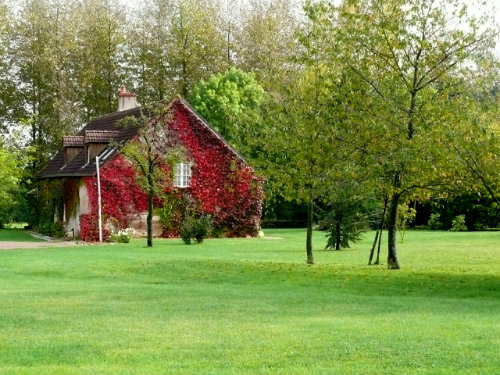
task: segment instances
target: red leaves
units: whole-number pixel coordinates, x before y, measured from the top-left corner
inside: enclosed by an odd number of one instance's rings
[[[201,203],[202,210],[214,215],[215,225],[228,231],[228,235],[233,236],[256,235],[259,229],[263,195],[261,179],[255,176],[252,170],[247,166],[218,138],[208,129],[190,112],[178,107],[171,125],[172,129],[177,132],[181,141],[189,151],[194,163],[191,184],[192,196]]]
[[[111,162],[102,167],[100,172],[101,186],[101,198],[103,223],[108,222],[121,229],[126,228],[131,217],[142,212],[147,211],[147,196],[140,188],[136,181],[137,177],[133,166],[124,159],[122,155],[117,155]],[[87,189],[91,210],[90,214],[82,215],[80,219],[80,237],[87,241],[98,240],[97,217],[98,213],[97,186],[97,177],[84,177],[84,179]],[[94,218],[93,226],[90,218]]]

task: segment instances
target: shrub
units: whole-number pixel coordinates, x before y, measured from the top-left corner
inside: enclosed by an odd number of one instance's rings
[[[195,221],[193,227],[193,236],[198,243],[202,243],[204,239],[208,236],[208,234],[211,229],[211,220],[210,216],[202,216],[202,217],[196,220]]]
[[[38,226],[38,232],[41,234],[53,237],[63,237],[65,233],[63,228],[61,224],[53,222],[44,222]]]
[[[452,226],[450,230],[453,231],[466,231],[467,229],[467,227],[465,223],[465,215],[457,215],[452,221]]]
[[[133,228],[128,228],[120,230],[118,232],[111,234],[111,239],[113,242],[120,243],[129,243],[131,238],[133,237],[134,232]]]
[[[180,233],[181,238],[185,244],[190,244],[192,239],[196,240],[197,243],[202,243],[204,239],[209,235],[207,234],[211,231],[212,223],[212,219],[209,215],[204,215],[199,218],[194,218],[189,216],[185,218],[181,228]]]
[[[442,229],[442,224],[440,220],[440,214],[438,213],[433,213],[435,214],[431,214],[427,224],[430,230],[438,230]]]
[[[180,236],[184,243],[188,245],[191,244],[192,230],[193,224],[193,220],[191,217],[187,217],[182,224],[180,231]]]

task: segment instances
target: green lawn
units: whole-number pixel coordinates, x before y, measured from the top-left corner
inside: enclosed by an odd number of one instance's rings
[[[157,240],[153,249],[145,248],[145,239],[125,245],[81,246],[33,251],[0,251],[0,374],[7,374],[404,374],[500,374],[500,233],[406,232],[405,244],[400,244],[401,271],[389,271],[384,266],[366,266],[372,235],[351,249],[339,252],[323,251],[324,235],[315,231],[316,266],[305,265],[305,230],[266,230],[266,238],[208,240],[201,245],[186,246],[179,240]]]
[[[44,240],[32,236],[28,231],[20,229],[0,229],[0,241],[4,241],[27,242],[44,242]]]

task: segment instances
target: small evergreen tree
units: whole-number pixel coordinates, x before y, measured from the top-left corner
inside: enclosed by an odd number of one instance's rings
[[[326,215],[322,225],[326,224],[327,234],[327,240],[326,249],[339,250],[342,248],[350,248],[350,243],[354,243],[360,240],[366,227],[367,217],[361,210],[361,201],[346,201],[339,201],[332,204],[330,210]]]

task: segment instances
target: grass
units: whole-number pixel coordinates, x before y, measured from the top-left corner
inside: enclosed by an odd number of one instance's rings
[[[21,229],[0,229],[0,241],[4,241],[27,242],[44,242],[44,240],[32,236],[28,231]]]
[[[316,266],[306,266],[304,249],[305,235],[304,230],[266,230],[266,238],[209,240],[200,245],[184,246],[180,240],[157,240],[153,249],[147,249],[143,239],[124,245],[84,246],[33,251],[1,251],[0,257],[0,374],[92,374],[406,374],[498,374],[500,370],[500,234],[493,233],[406,232],[405,243],[399,245],[402,270],[389,272],[384,266],[366,266],[372,235],[351,249],[337,252],[319,250],[324,244],[323,234],[315,232]]]

